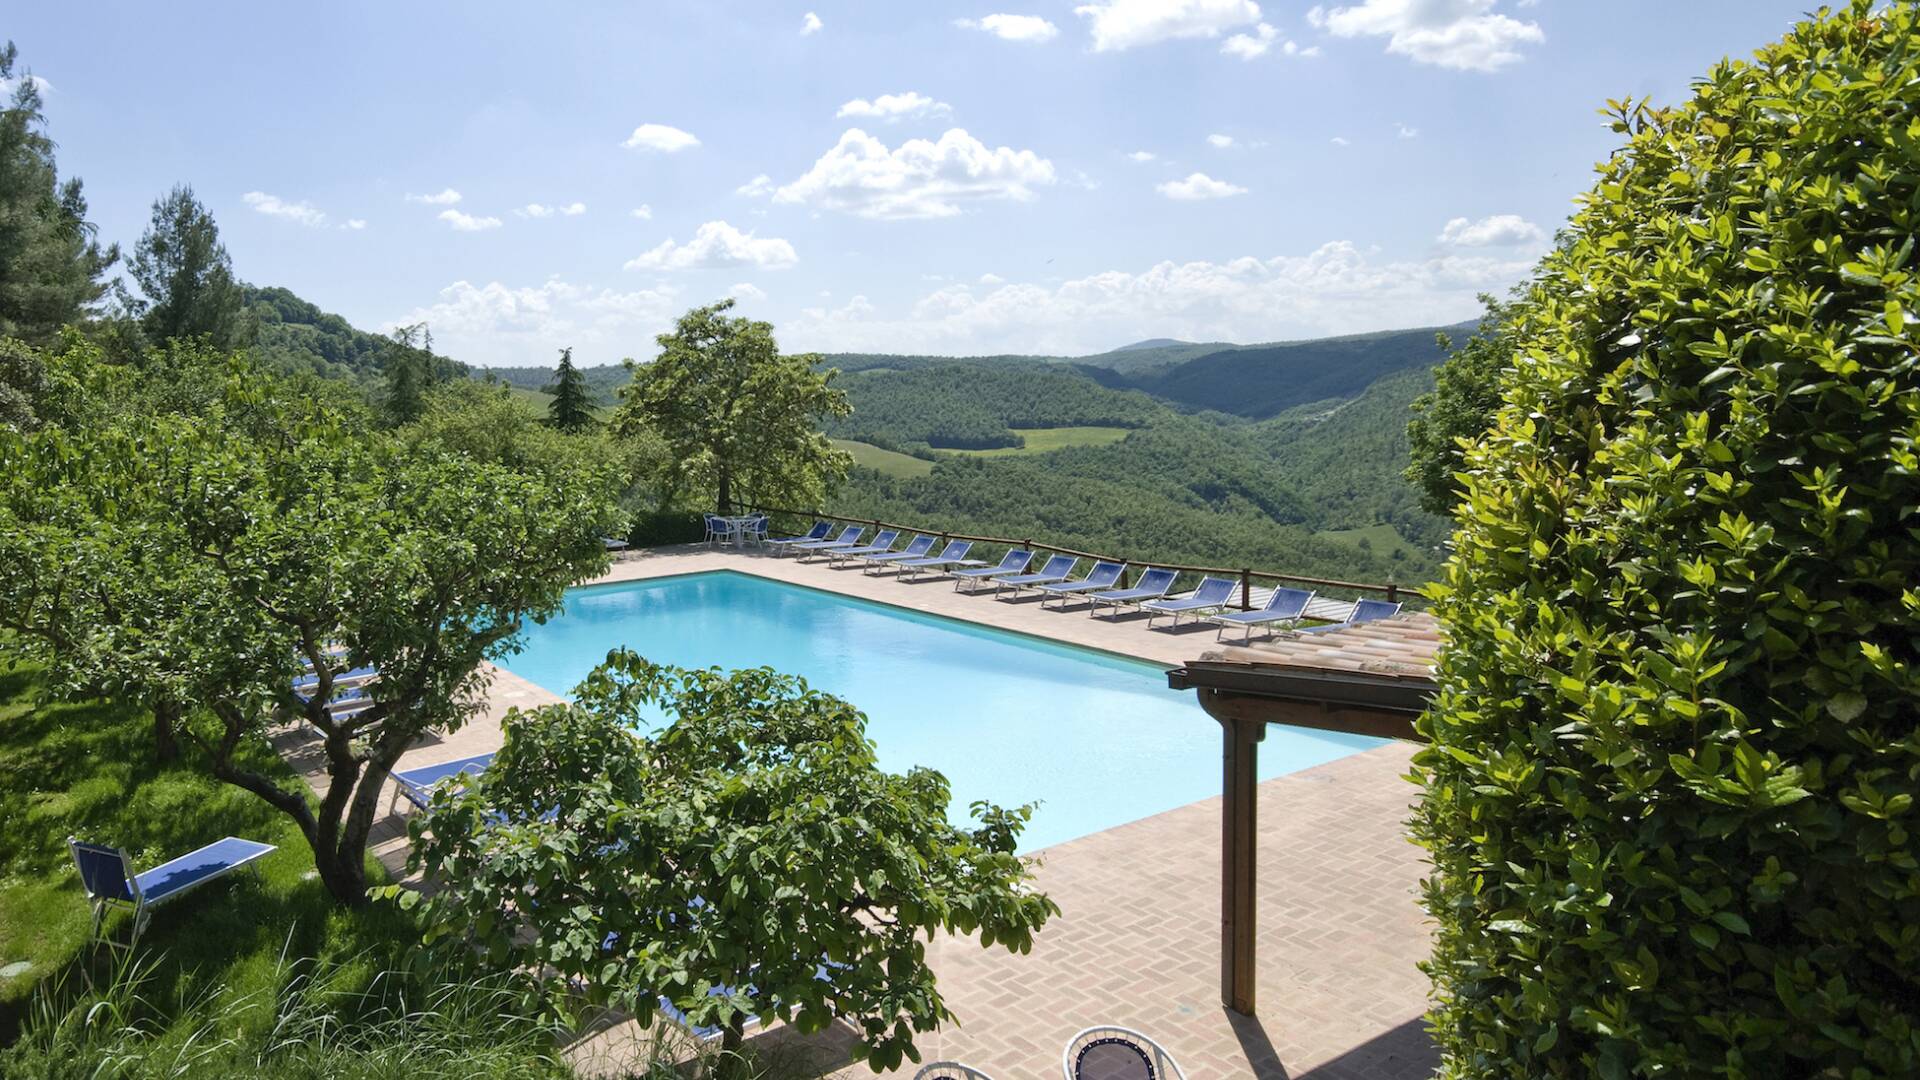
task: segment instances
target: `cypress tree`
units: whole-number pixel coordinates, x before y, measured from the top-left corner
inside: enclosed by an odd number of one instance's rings
[[[557,369],[555,382],[543,390],[554,397],[549,406],[549,424],[562,432],[574,433],[590,429],[596,422],[585,378],[571,362],[571,348],[563,348]]]

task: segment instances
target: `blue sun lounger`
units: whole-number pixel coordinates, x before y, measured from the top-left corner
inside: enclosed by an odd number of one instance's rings
[[[1030,563],[1034,553],[1029,550],[1014,549],[1008,551],[998,565],[955,570],[950,573],[955,580],[955,591],[960,591],[962,585],[977,582],[984,582],[998,575],[1017,574],[1023,572]]]
[[[1387,601],[1367,599],[1357,601],[1342,621],[1324,625],[1301,628],[1300,633],[1318,633],[1344,629],[1357,624],[1387,618],[1397,614],[1401,609],[1402,604]]]
[[[1190,596],[1179,599],[1164,599],[1145,602],[1140,605],[1141,609],[1151,612],[1147,626],[1151,628],[1154,620],[1164,614],[1173,616],[1173,626],[1177,628],[1182,614],[1196,614],[1210,611],[1228,606],[1238,584],[1231,579],[1207,576]]]
[[[800,543],[790,546],[797,553],[797,557],[803,560],[811,555],[829,551],[862,546],[861,538],[865,530],[860,526],[848,526],[835,539]]]
[[[1161,568],[1150,568],[1145,570],[1132,588],[1092,593],[1086,596],[1090,603],[1089,616],[1096,615],[1102,606],[1112,605],[1116,619],[1124,607],[1131,606],[1137,607],[1146,602],[1164,597],[1177,578],[1177,571]]]
[[[1039,572],[993,578],[996,597],[1010,585],[1017,595],[1026,588],[1066,581],[1080,560],[1076,557],[1060,554],[1050,557]]]
[[[916,580],[921,571],[950,572],[966,568],[977,568],[985,565],[984,561],[966,558],[971,546],[972,541],[950,541],[938,557],[902,560],[891,564],[901,568],[900,573],[908,580]]]
[[[765,542],[779,550],[785,550],[794,545],[824,540],[833,528],[831,522],[823,520],[817,522],[806,535],[771,539]]]
[[[397,794],[424,811],[428,806],[433,790],[445,783],[465,784],[464,777],[477,775],[488,767],[495,755],[490,753],[394,772],[390,775],[396,784]]]
[[[874,553],[862,556],[867,565],[864,570],[874,572],[892,563],[925,557],[935,542],[935,537],[927,535],[918,535],[906,547],[898,551]]]
[[[1063,609],[1067,601],[1083,598],[1086,594],[1109,589],[1119,581],[1125,569],[1125,563],[1103,561],[1097,563],[1087,576],[1080,580],[1041,585],[1040,589],[1045,594],[1040,604],[1044,608],[1048,600],[1059,598]]]
[[[1275,588],[1264,606],[1256,610],[1227,612],[1212,616],[1210,620],[1220,627],[1215,639],[1220,641],[1226,628],[1237,626],[1245,628],[1245,641],[1250,642],[1255,627],[1279,623],[1294,624],[1303,616],[1314,595],[1312,591],[1289,588]]]
[[[841,560],[888,552],[900,534],[899,530],[887,529],[876,534],[871,543],[847,548],[834,548],[828,550],[827,555],[830,564]]]
[[[275,845],[230,836],[136,875],[124,849],[88,843],[69,836],[69,847],[80,873],[83,888],[94,911],[90,936],[97,936],[109,905],[129,907],[134,913],[133,938],[136,942],[149,920],[151,909],[177,898],[197,887],[248,865],[276,850]]]
[[[378,676],[378,668],[368,665],[333,674],[332,685],[335,690],[342,690],[363,683]],[[318,673],[310,673],[294,678],[292,687],[296,694],[306,695],[318,687],[319,679]]]

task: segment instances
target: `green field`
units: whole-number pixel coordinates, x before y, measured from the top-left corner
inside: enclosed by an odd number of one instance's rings
[[[1039,454],[1074,446],[1100,446],[1117,442],[1126,437],[1132,429],[1117,427],[1093,426],[1071,426],[1067,427],[1028,429],[1009,429],[1024,439],[1025,445],[1021,447],[1008,447],[980,450],[945,450],[941,452],[991,457]]]
[[[1393,525],[1383,523],[1362,528],[1318,531],[1315,535],[1321,538],[1360,547],[1365,540],[1365,545],[1376,557],[1393,558],[1396,551],[1404,551],[1403,558],[1412,558],[1418,551],[1400,535]]]
[[[867,443],[851,440],[833,439],[833,445],[852,454],[856,465],[875,470],[883,474],[899,478],[914,478],[927,475],[933,469],[933,463],[927,460],[888,450]]]

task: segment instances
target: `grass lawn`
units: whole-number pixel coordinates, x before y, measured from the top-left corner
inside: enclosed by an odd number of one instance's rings
[[[834,439],[833,444],[838,448],[850,452],[856,465],[878,471],[885,475],[901,478],[914,478],[927,475],[932,471],[933,463],[927,460],[885,449],[866,443],[852,440]]]
[[[1365,547],[1378,557],[1391,558],[1396,550],[1402,551],[1405,558],[1414,558],[1418,553],[1417,549],[1400,535],[1394,525],[1382,523],[1362,528],[1339,530],[1325,530],[1315,533],[1318,537],[1358,547],[1365,541]]]
[[[260,875],[243,872],[207,885],[155,911],[139,952],[158,963],[145,995],[160,1002],[214,984],[242,993],[265,987],[281,954],[319,959],[336,967],[347,983],[399,964],[414,937],[404,919],[387,904],[347,912],[335,905],[313,873],[312,853],[294,823],[251,794],[212,779],[185,762],[167,767],[155,763],[149,715],[102,702],[67,703],[42,700],[37,669],[0,658],[0,968],[24,962],[27,969],[0,981],[0,1040],[14,1029],[33,990],[44,979],[68,974],[94,952],[86,944],[90,915],[65,843],[69,835],[124,847],[139,871],[229,834],[274,843],[280,849],[259,862]],[[298,785],[299,779],[264,745],[255,748],[250,765]],[[123,941],[130,929],[124,916],[114,916],[107,927]]]
[[[980,450],[946,450],[941,452],[992,457],[1043,453],[1069,447],[1106,445],[1124,439],[1132,429],[1101,426],[1075,426],[1068,427],[1033,429],[1011,429],[1025,440],[1025,445],[1017,448],[999,448]]]

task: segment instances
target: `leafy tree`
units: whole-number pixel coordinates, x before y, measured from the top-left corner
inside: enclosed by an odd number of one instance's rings
[[[420,419],[426,410],[428,390],[438,381],[439,372],[433,355],[431,333],[425,323],[396,328],[389,337],[384,360],[384,386],[380,401],[381,411],[389,425],[396,426],[410,424]]]
[[[815,502],[845,476],[851,457],[835,448],[818,427],[824,419],[847,415],[846,397],[831,385],[836,372],[816,370],[817,355],[781,356],[770,324],[726,315],[735,303],[730,299],[683,314],[672,333],[657,337],[662,353],[648,365],[628,364],[633,376],[614,418],[614,429],[622,435],[651,430],[678,452],[668,484],[677,491],[693,487],[712,489],[719,513],[731,513],[738,496],[767,504]]]
[[[18,70],[18,52],[12,41],[0,49],[0,83],[11,87],[9,99],[0,113],[0,337],[17,337],[34,344],[48,344],[63,326],[83,320],[108,290],[103,274],[119,259],[118,246],[99,246],[95,228],[87,219],[87,205],[79,178],[58,179],[51,139],[47,136],[38,81],[29,73]]]
[[[1439,336],[1440,347],[1448,357],[1435,371],[1435,389],[1412,402],[1415,417],[1406,427],[1411,459],[1403,476],[1419,493],[1421,507],[1429,513],[1450,517],[1463,492],[1455,476],[1462,467],[1461,440],[1472,441],[1488,429],[1500,401],[1499,387],[1502,370],[1512,366],[1515,346],[1510,325],[1518,315],[1513,305],[1482,295],[1486,311],[1478,328],[1457,351],[1444,333]]]
[[[17,339],[0,338],[0,427],[11,427],[18,430],[31,430],[40,424],[40,403],[47,391],[47,373],[44,359],[37,350]]]
[[[859,1027],[862,1054],[878,1072],[914,1058],[913,1036],[952,1018],[925,958],[925,939],[937,933],[978,934],[983,946],[1027,952],[1033,935],[1058,908],[1047,896],[1030,891],[1028,865],[1013,850],[1029,811],[976,804],[973,830],[950,825],[946,779],[927,768],[896,776],[880,770],[857,709],[772,670],[683,670],[661,667],[619,649],[577,689],[575,703],[508,715],[505,746],[466,793],[437,795],[432,812],[411,821],[412,863],[446,886],[430,896],[388,891],[426,912],[427,938],[443,956],[528,972],[549,1008],[612,1005],[649,1024],[663,995],[695,1024],[723,1026],[727,1049],[738,1047],[748,1014],[791,1021],[803,1032],[820,1031],[837,1015]],[[662,715],[667,726],[641,736]]]
[[[1449,1077],[1913,1076],[1920,1067],[1920,880],[1912,834],[1920,785],[1920,533],[1914,528],[1920,499],[1920,278],[1913,265],[1920,201],[1920,4],[1856,1],[1801,23],[1749,61],[1717,64],[1680,107],[1613,106],[1626,145],[1610,156],[1541,277],[1578,288],[1534,291],[1512,332],[1519,353],[1491,428],[1467,453],[1455,554],[1434,599],[1449,636],[1416,770],[1425,787],[1414,823],[1434,862],[1426,902],[1435,923],[1433,1027]]]
[[[151,220],[128,267],[146,302],[141,310],[143,327],[150,339],[161,342],[176,338],[205,338],[215,349],[228,350],[246,344],[251,338],[251,322],[245,317],[242,288],[234,279],[229,254],[220,242],[216,222],[184,183],[153,204]]]
[[[163,694],[196,707],[181,726],[199,764],[219,779],[252,792],[295,820],[313,848],[319,877],[341,903],[358,903],[366,893],[366,844],[384,782],[398,756],[426,732],[457,729],[478,706],[487,677],[480,664],[507,651],[524,620],[554,613],[567,586],[606,565],[599,535],[619,528],[611,471],[565,462],[519,471],[360,430],[353,418],[236,359],[220,398],[199,415],[131,413],[118,420],[21,434],[0,430],[0,618],[51,663],[50,677],[70,694]],[[275,714],[304,721],[320,733],[328,788],[319,799],[248,768],[244,746],[263,737]],[[380,670],[370,709],[337,718],[327,711],[337,672],[362,665]],[[303,702],[290,690],[305,661],[322,672],[314,699]]]
[[[554,383],[544,389],[554,397],[549,406],[549,422],[556,428],[567,433],[575,433],[593,428],[595,420],[590,394],[584,378],[574,366],[571,359],[571,348],[562,349]]]

